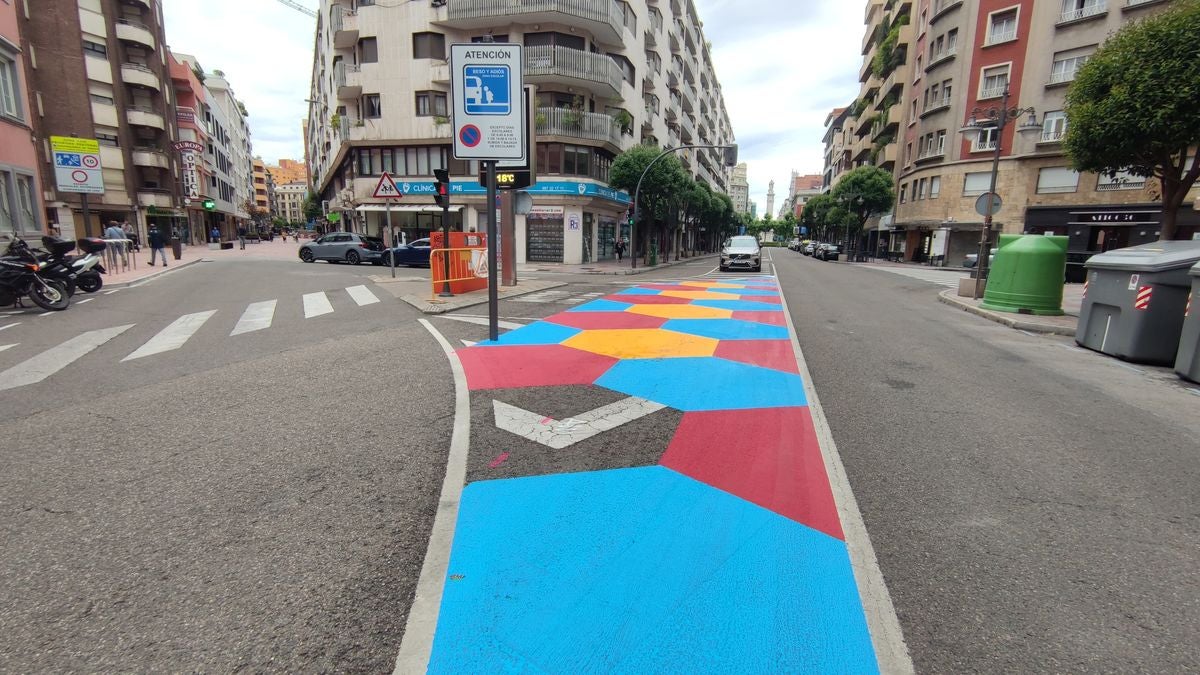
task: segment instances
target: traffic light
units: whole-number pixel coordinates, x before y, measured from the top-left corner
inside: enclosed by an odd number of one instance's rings
[[[634,226],[634,210],[631,208],[627,213],[627,221],[630,226]]]
[[[449,194],[450,182],[448,170],[444,169],[435,169],[434,173],[436,180],[435,202],[439,207],[446,208],[449,206]]]
[[[211,198],[205,198],[202,203],[203,209],[206,210],[211,211],[215,209],[215,200]]]
[[[724,146],[724,164],[728,167],[733,167],[737,165],[738,161],[738,146],[735,142],[734,143]]]

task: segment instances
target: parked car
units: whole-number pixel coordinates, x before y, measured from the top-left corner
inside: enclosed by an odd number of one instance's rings
[[[745,269],[756,272],[761,272],[761,251],[758,240],[754,236],[743,235],[732,237],[726,241],[720,252],[720,260],[719,267],[720,271],[728,271],[732,269]]]
[[[392,266],[392,256],[395,256],[395,264],[409,266],[429,266],[431,246],[429,238],[425,238],[384,250],[378,263],[387,266]]]
[[[331,232],[303,245],[299,250],[299,258],[307,263],[323,260],[330,262],[345,262],[356,265],[364,261],[377,264],[385,247],[382,239],[354,233],[340,232]]]
[[[819,245],[817,242],[810,241],[802,247],[801,252],[805,255],[812,256]]]
[[[839,245],[826,243],[827,244],[822,244],[815,249],[813,257],[823,261],[838,260],[841,251]]]

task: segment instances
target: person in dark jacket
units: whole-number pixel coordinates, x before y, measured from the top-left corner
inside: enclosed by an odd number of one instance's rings
[[[167,267],[167,258],[165,252],[165,238],[155,225],[151,225],[148,234],[148,243],[151,249],[151,256],[149,265],[153,267],[156,255],[161,255],[163,267]]]

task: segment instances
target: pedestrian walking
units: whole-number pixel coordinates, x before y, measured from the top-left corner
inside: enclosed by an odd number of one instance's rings
[[[148,235],[148,243],[151,249],[151,256],[149,265],[154,266],[156,255],[161,255],[163,268],[167,266],[167,260],[165,250],[165,243],[163,235],[158,229],[156,225],[151,225]]]
[[[244,225],[239,225],[237,232],[240,244],[240,249],[244,250],[246,246],[246,242],[247,230]]]
[[[614,248],[617,260],[621,262],[625,249],[625,245],[623,240],[618,240],[615,244]]]
[[[125,222],[121,225],[126,238],[130,240],[129,247],[136,251],[140,251],[140,240],[134,229],[129,222]]]
[[[103,234],[103,238],[114,242],[108,248],[114,252],[113,257],[114,264],[116,257],[119,253],[123,266],[128,264],[126,252],[127,244],[126,240],[127,238],[123,229],[116,221],[110,221]]]
[[[210,231],[210,243],[220,243],[220,230],[215,224]]]

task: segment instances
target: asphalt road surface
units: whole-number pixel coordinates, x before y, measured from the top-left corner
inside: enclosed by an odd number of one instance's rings
[[[849,265],[825,263],[777,249],[772,253],[801,343],[901,621],[918,672],[1193,672],[1200,670],[1200,512],[1197,487],[1200,483],[1200,398],[1167,370],[1134,366],[1076,348],[1071,339],[1024,334],[936,302],[937,285]]]

